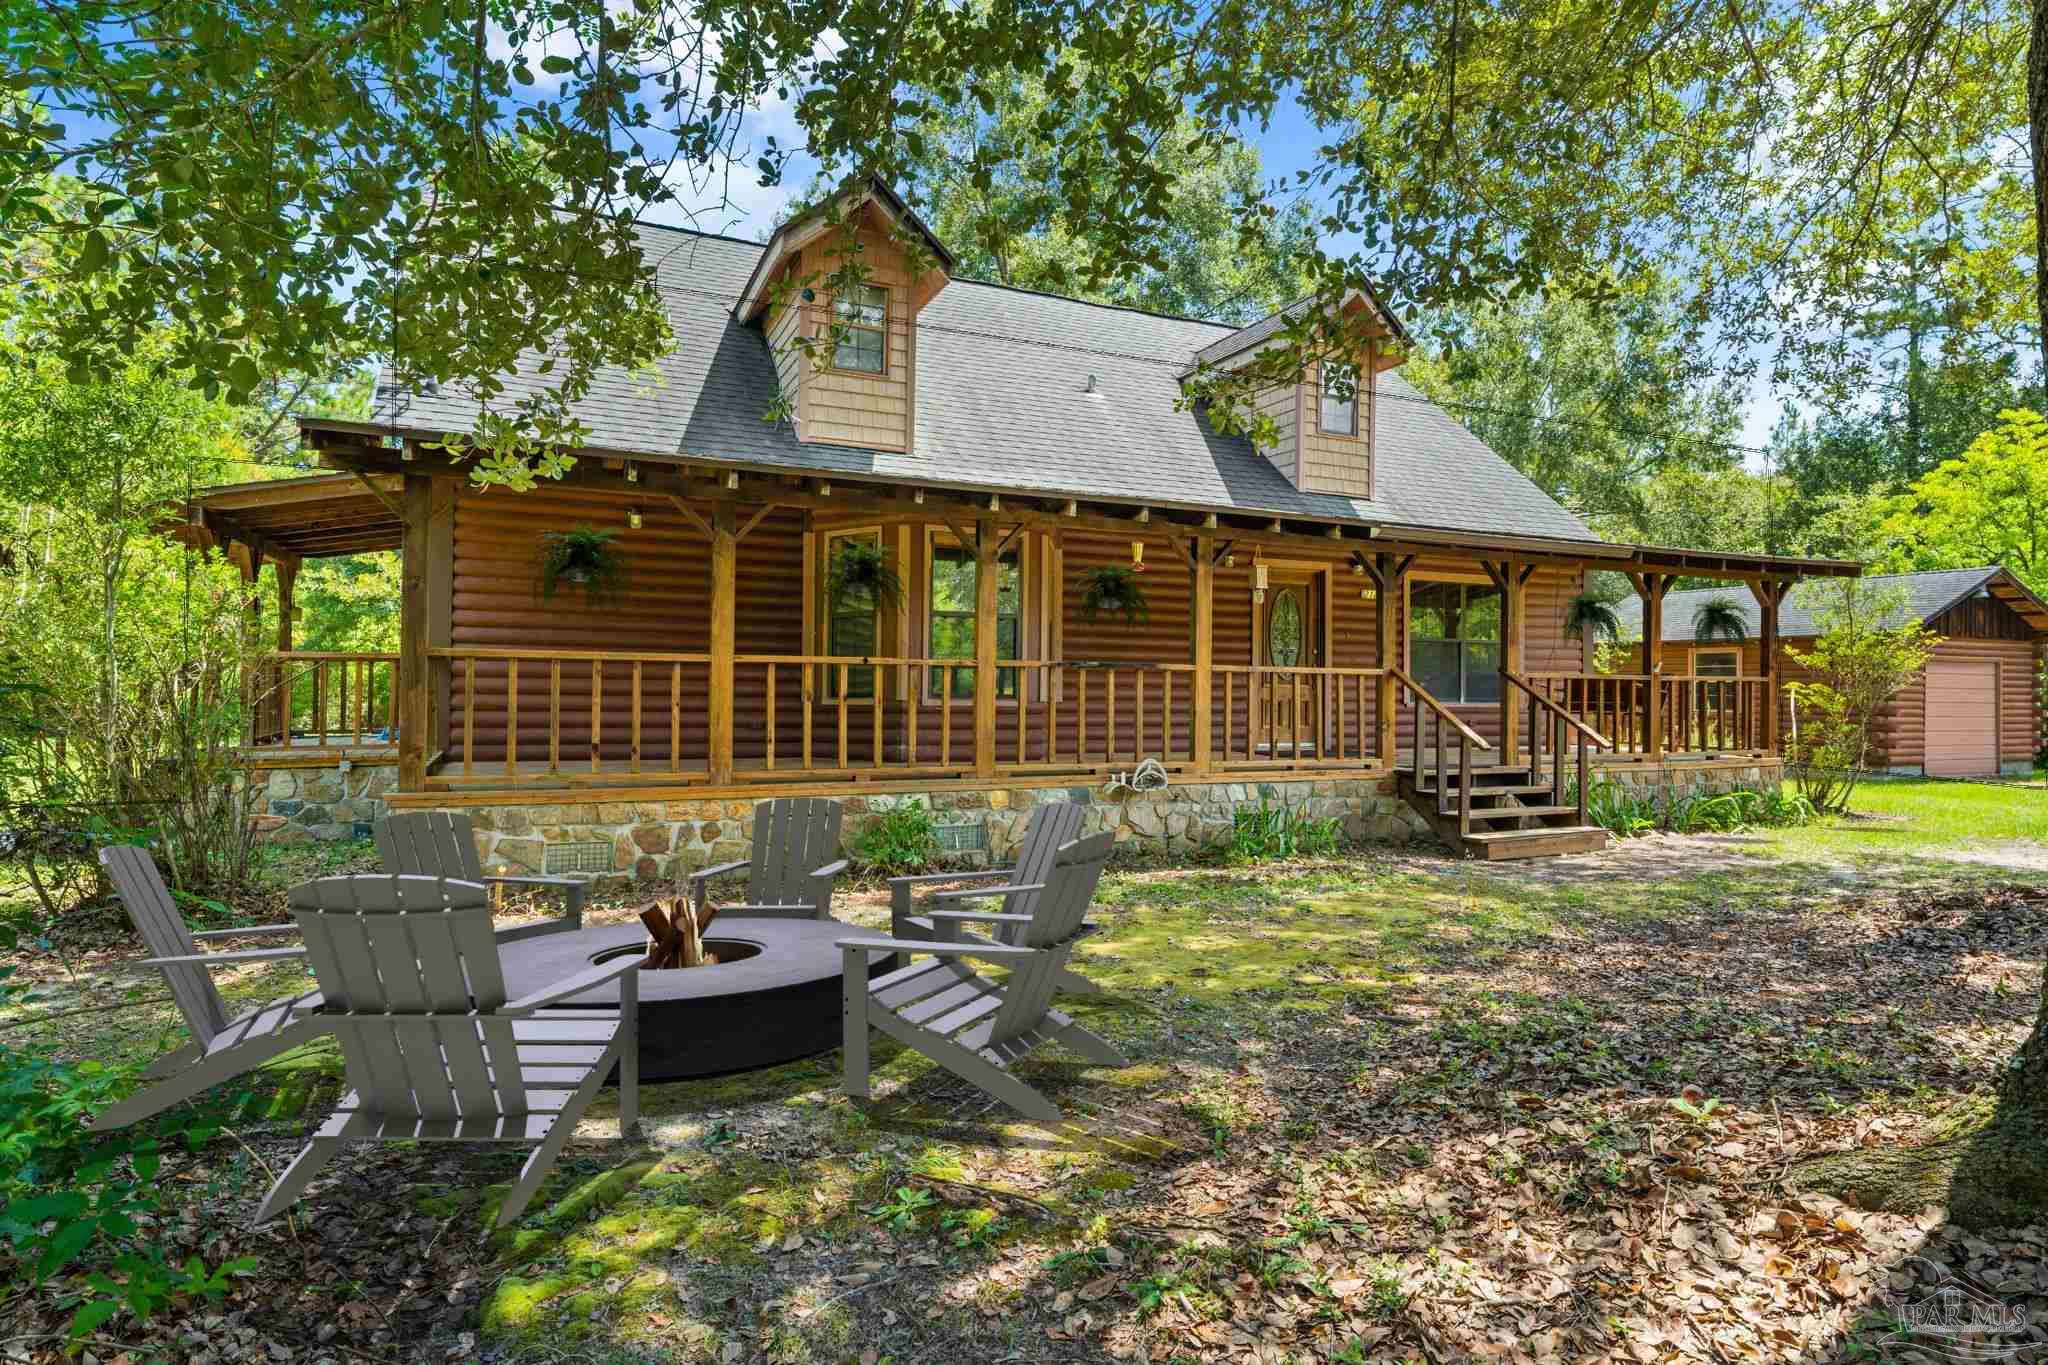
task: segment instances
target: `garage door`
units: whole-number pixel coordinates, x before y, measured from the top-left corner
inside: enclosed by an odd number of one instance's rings
[[[1956,663],[1931,663],[1927,672],[1925,723],[1925,770],[1928,775],[1956,777],[1989,775],[1997,772],[1996,724],[1997,720],[1996,665],[1990,662]]]

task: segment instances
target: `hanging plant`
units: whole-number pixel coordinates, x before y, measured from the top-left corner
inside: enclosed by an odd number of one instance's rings
[[[1718,640],[1739,643],[1747,639],[1747,628],[1744,614],[1734,601],[1724,596],[1715,596],[1704,601],[1696,610],[1693,619],[1694,640],[1703,642]]]
[[[849,599],[864,596],[878,609],[892,609],[901,603],[904,589],[901,579],[880,546],[862,541],[850,541],[841,545],[832,556],[827,575],[827,593],[834,605],[844,605]]]
[[[1084,576],[1084,589],[1081,604],[1084,617],[1092,621],[1104,613],[1122,617],[1127,625],[1138,625],[1149,621],[1149,606],[1137,575],[1131,568],[1119,565],[1109,565],[1088,570]]]
[[[550,600],[564,583],[581,587],[589,604],[595,606],[617,601],[623,595],[627,577],[623,557],[615,546],[616,533],[584,525],[568,531],[548,531],[541,534],[537,567],[537,589],[542,600]]]
[[[1612,600],[1589,591],[1578,594],[1566,604],[1563,622],[1563,632],[1566,638],[1581,639],[1588,634],[1611,642],[1620,639],[1621,624],[1613,605]]]

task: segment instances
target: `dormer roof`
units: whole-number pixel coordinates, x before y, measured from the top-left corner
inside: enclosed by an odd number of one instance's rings
[[[743,289],[734,312],[742,323],[751,323],[767,308],[769,287],[780,271],[805,245],[833,227],[834,217],[826,211],[833,201],[824,201],[791,217],[771,234]],[[940,268],[949,279],[956,265],[952,253],[888,183],[878,176],[871,176],[866,186],[840,196],[838,219],[844,221],[870,204],[889,223],[912,232],[939,263]]]
[[[1312,294],[1198,349],[1182,377],[1190,375],[1203,365],[1218,366],[1266,341],[1291,323],[1306,315],[1318,300]],[[1357,305],[1368,308],[1387,333],[1406,347],[1411,338],[1396,316],[1369,289],[1355,288],[1348,291],[1338,305],[1341,311]]]

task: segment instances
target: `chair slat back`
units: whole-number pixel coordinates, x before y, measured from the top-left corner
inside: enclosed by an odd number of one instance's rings
[[[98,858],[153,957],[195,956],[199,950],[147,850],[131,845],[115,845],[100,849]],[[226,1014],[216,986],[203,965],[159,968],[196,1041],[204,1046],[226,1026]]]
[[[1025,927],[1024,945],[1047,950],[1017,965],[1004,987],[1004,999],[993,1020],[990,1043],[999,1044],[1033,1029],[1043,1021],[1055,995],[1059,971],[1063,968],[1114,843],[1114,832],[1108,830],[1062,846],[1031,924]]]
[[[393,875],[415,875],[475,881],[483,876],[470,816],[458,813],[432,811],[396,813],[376,823],[373,834],[385,873]]]
[[[751,903],[783,905],[808,904],[824,909],[821,900],[823,889],[810,873],[837,858],[843,810],[839,802],[820,798],[782,798],[756,804],[747,900]]]
[[[1050,876],[1061,847],[1080,836],[1085,810],[1076,802],[1055,802],[1035,806],[1028,821],[1012,880],[1017,885],[1042,884]],[[1006,896],[1002,907],[1004,913],[1030,915],[1036,912],[1042,892],[1016,892]],[[997,936],[1001,941],[1014,944],[1020,941],[1022,925],[1002,925]]]
[[[510,1019],[490,1017],[505,1001],[505,989],[486,888],[477,882],[406,875],[360,875],[323,878],[293,887],[288,897],[329,1010],[343,1016],[335,1021],[349,1079],[368,1115],[435,1120],[521,1114],[528,1111]]]

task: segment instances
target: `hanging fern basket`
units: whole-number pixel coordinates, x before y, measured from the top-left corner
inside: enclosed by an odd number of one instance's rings
[[[1127,625],[1140,625],[1149,621],[1149,605],[1138,577],[1132,569],[1117,564],[1088,570],[1085,576],[1081,605],[1084,617],[1092,621],[1103,615],[1121,617]]]
[[[536,591],[542,601],[550,600],[566,585],[581,588],[589,605],[600,606],[618,601],[627,586],[624,559],[615,545],[617,534],[585,525],[566,531],[543,531],[537,551]]]
[[[835,606],[863,600],[879,609],[892,609],[901,603],[904,591],[902,582],[885,552],[877,545],[856,541],[842,545],[833,555],[827,572],[827,593]]]

